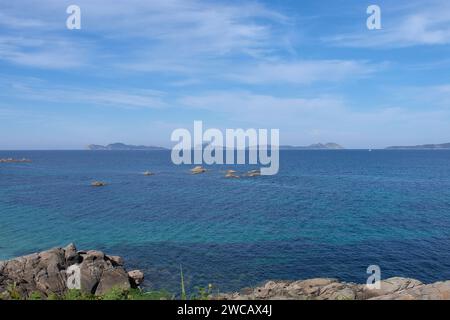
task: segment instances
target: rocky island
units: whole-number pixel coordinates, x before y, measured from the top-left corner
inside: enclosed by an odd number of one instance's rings
[[[336,143],[335,143],[329,142],[331,143],[324,143],[326,144],[320,143],[312,144],[308,146],[300,146],[282,145],[280,146],[280,150],[341,150],[345,148],[340,145]]]
[[[113,151],[127,151],[131,150],[144,151],[165,150],[167,150],[168,149],[162,147],[156,146],[147,146],[139,145],[141,146],[133,145],[129,145],[122,143],[112,143],[114,144],[109,144],[105,146],[101,145],[92,144],[87,147],[88,150],[92,150]]]
[[[388,147],[385,149],[390,150],[450,150],[450,143],[444,143],[442,144],[430,144],[411,146],[394,146]]]
[[[85,251],[76,249],[75,245],[71,244],[63,248],[56,248],[6,261],[0,261],[0,299],[27,299],[38,292],[43,300],[53,295],[62,296],[72,289],[76,289],[86,294],[100,296],[113,289],[128,290],[139,287],[144,279],[144,274],[138,270],[127,271],[124,266],[124,262],[121,257],[108,255],[100,251],[92,250]],[[330,278],[321,278],[293,281],[269,281],[260,286],[243,289],[239,292],[210,295],[208,299],[219,300],[349,300],[450,300],[450,281],[425,284],[417,280],[408,278],[395,277],[380,281],[380,289],[370,289],[367,285],[345,282]]]

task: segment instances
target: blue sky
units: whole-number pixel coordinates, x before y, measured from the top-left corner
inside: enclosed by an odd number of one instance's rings
[[[363,1],[359,0],[281,1],[207,1],[199,0],[129,1],[39,0],[0,3],[0,149],[80,149],[91,143],[104,144],[120,141],[125,143],[170,146],[170,133],[177,128],[192,128],[193,120],[203,120],[205,127],[224,128],[279,128],[282,144],[305,145],[318,142],[337,142],[349,148],[373,148],[397,145],[450,142],[450,4],[447,0],[415,1]],[[66,8],[73,3],[81,7],[82,30],[66,29]],[[380,5],[382,12],[382,30],[368,30],[366,8],[372,4]]]

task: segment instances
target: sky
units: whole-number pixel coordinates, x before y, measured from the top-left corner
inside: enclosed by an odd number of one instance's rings
[[[118,143],[171,146],[170,135],[177,128],[193,129],[193,120],[202,120],[205,128],[241,128],[280,129],[280,144],[305,145],[321,142],[336,142],[347,148],[382,148],[393,145],[409,145],[450,142],[450,2],[446,0],[417,1],[413,0],[326,0],[308,1],[286,0],[269,1],[147,0],[108,1],[104,0],[0,1],[0,149],[83,149],[89,144]],[[382,30],[369,30],[366,25],[368,6],[374,4],[381,8]],[[78,5],[81,10],[81,30],[69,30],[66,26],[68,5]]]

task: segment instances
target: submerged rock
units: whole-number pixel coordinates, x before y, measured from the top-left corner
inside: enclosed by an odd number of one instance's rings
[[[68,289],[78,289],[85,293],[100,295],[105,293],[114,288],[128,289],[132,287],[136,287],[143,282],[143,273],[137,270],[133,271],[135,278],[131,277],[124,267],[122,258],[115,256],[108,256],[100,251],[77,251],[75,245],[71,244],[64,248],[56,248],[6,261],[0,262],[0,294],[2,298],[10,298],[10,288],[15,287],[14,291],[23,298],[27,298],[33,293],[39,292],[43,298],[51,294],[64,295]]]

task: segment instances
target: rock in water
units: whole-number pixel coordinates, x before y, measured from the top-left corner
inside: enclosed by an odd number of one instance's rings
[[[205,170],[202,166],[196,166],[196,167],[190,170],[192,174],[200,174],[206,172],[206,168]]]
[[[106,183],[99,181],[95,181],[91,183],[91,186],[98,187],[102,187],[107,185]]]
[[[254,177],[262,175],[261,174],[259,170],[252,170],[248,172],[247,172],[246,176],[250,177]]]
[[[240,178],[238,177],[240,176],[236,175],[236,171],[232,170],[227,170],[226,173],[225,177],[228,178]]]
[[[136,286],[137,277],[143,281],[143,273],[137,270],[133,271],[136,279],[130,277],[123,265],[123,259],[116,256],[108,256],[100,251],[77,251],[75,245],[71,244],[64,248],[57,248],[5,261],[0,261],[0,295],[4,298],[8,298],[8,288],[15,285],[15,291],[23,298],[28,298],[33,292],[39,292],[44,297],[51,294],[64,295],[68,289],[79,289],[83,292],[99,295],[107,292],[114,288],[128,289]]]

